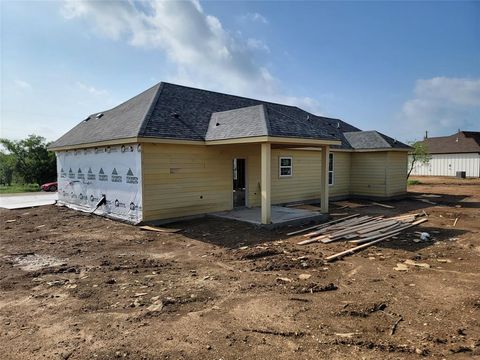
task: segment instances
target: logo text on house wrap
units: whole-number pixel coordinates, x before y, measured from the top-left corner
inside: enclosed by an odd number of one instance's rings
[[[99,174],[99,180],[102,181],[108,181],[108,175],[105,174],[102,167],[101,169],[100,167]]]
[[[114,168],[111,175],[111,181],[114,182],[122,182],[122,176],[120,175],[118,175],[118,173],[116,169],[117,168]]]
[[[87,179],[90,180],[95,180],[96,176],[95,175],[92,171],[91,167],[90,167],[87,174]]]
[[[130,167],[129,169],[126,176],[126,183],[134,184],[138,184],[138,177],[134,176],[133,172],[132,171]]]

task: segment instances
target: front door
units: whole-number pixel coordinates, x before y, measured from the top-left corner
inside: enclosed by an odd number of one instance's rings
[[[246,206],[246,169],[245,165],[246,163],[245,159],[241,159],[235,158],[233,161],[233,207],[241,207]]]

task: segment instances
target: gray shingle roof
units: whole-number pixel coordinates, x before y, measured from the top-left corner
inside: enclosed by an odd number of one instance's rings
[[[221,112],[216,112],[212,114],[207,132],[204,140],[220,140],[236,138],[262,136],[269,135],[265,105],[262,104],[253,106]]]
[[[49,146],[52,147],[57,147],[75,145],[94,142],[135,137],[139,132],[145,117],[152,103],[157,95],[160,84],[158,84],[110,110],[92,114],[69,131]],[[101,118],[96,118],[96,114],[103,114]]]
[[[357,131],[353,132],[347,132],[343,134],[347,140],[352,148],[357,150],[376,149],[387,149],[391,148],[400,149],[410,149],[409,146],[396,140],[381,133],[376,131]]]
[[[103,116],[97,119],[93,113],[88,121],[83,121],[52,144],[51,148],[84,144],[102,141],[135,137],[145,137],[186,140],[211,140],[264,135],[316,139],[341,140],[342,144],[332,148],[354,149],[344,133],[359,132],[361,130],[341,120],[314,115],[297,107],[252,99],[162,82],[116,107],[103,112]],[[382,135],[387,143],[394,147],[398,147],[398,142],[394,143],[392,139]],[[221,125],[215,126],[218,121]]]

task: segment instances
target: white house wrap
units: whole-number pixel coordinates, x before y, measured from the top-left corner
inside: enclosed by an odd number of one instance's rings
[[[93,211],[101,198],[105,194],[106,204],[99,206],[95,213],[112,217],[134,223],[139,223],[142,219],[141,152],[141,146],[138,144],[117,146],[92,148],[57,152],[58,194],[60,203],[75,209],[89,212]]]

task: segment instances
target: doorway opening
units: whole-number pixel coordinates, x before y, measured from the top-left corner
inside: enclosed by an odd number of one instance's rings
[[[243,207],[247,205],[246,202],[246,159],[236,158],[233,161],[233,208],[239,207]]]

